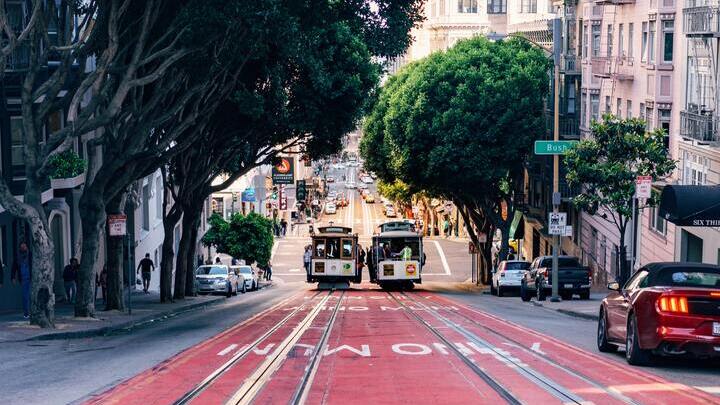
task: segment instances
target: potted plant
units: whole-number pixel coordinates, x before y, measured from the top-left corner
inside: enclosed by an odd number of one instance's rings
[[[73,150],[67,150],[51,157],[49,164],[49,169],[52,188],[56,189],[71,188],[77,187],[83,183],[85,179],[86,161],[78,156]]]

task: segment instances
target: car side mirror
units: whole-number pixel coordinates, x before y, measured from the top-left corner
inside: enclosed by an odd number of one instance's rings
[[[614,291],[620,291],[620,286],[618,282],[612,282],[607,284],[608,289]]]

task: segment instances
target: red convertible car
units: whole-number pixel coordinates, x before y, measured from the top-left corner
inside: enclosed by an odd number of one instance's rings
[[[612,352],[622,345],[626,346],[626,360],[633,365],[646,365],[652,362],[654,356],[692,355],[700,358],[720,357],[720,266],[694,263],[651,263],[639,269],[622,288],[616,283],[609,283],[608,288],[613,291],[602,301],[598,320],[597,343],[600,352]]]

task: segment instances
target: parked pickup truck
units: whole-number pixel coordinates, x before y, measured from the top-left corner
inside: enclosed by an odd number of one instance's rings
[[[589,299],[592,279],[591,270],[587,267],[581,265],[578,258],[571,256],[559,256],[558,262],[558,288],[559,294],[563,300],[568,300],[572,298],[573,294],[579,294],[581,299]],[[521,299],[528,302],[532,296],[536,296],[538,301],[544,301],[546,296],[551,294],[552,288],[552,256],[540,256],[533,261],[529,269],[521,281],[520,292]]]

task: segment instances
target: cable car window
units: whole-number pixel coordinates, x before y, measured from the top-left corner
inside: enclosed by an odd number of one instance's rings
[[[352,258],[352,251],[353,243],[352,239],[342,239],[342,256],[340,256],[344,259],[348,258],[346,259]]]
[[[316,258],[325,258],[325,239],[318,239],[314,240],[314,246],[313,250],[315,259]]]
[[[399,237],[397,238],[378,238],[379,246],[383,247],[384,255],[386,259],[407,260],[420,260],[420,239],[413,237]]]
[[[326,257],[329,259],[336,259],[340,257],[340,242],[339,238],[328,238],[327,240]]]

